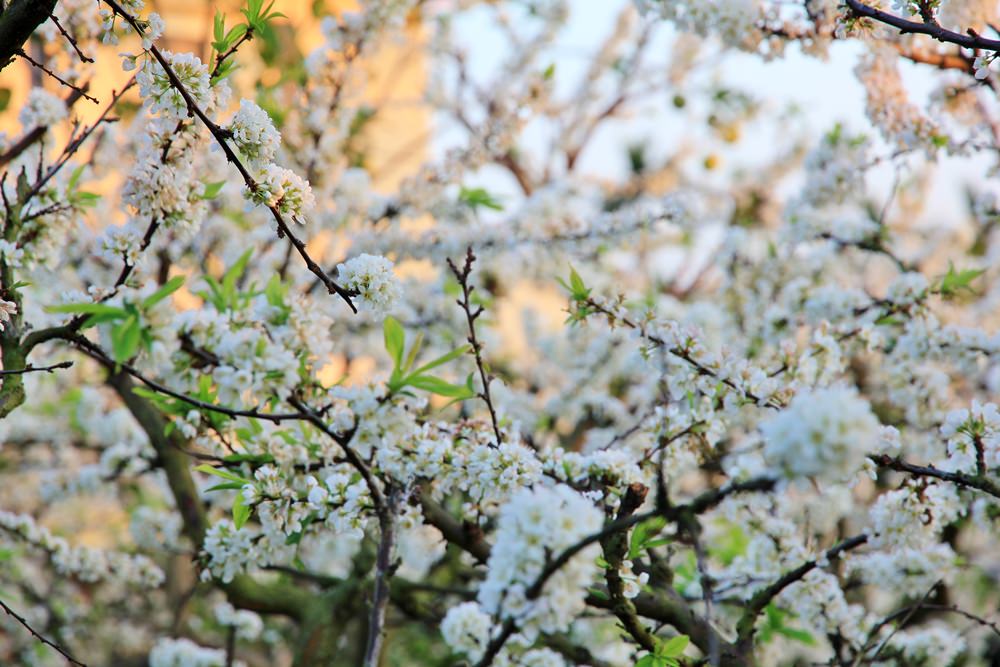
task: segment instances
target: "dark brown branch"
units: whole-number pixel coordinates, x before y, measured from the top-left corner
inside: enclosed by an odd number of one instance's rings
[[[870,455],[869,458],[879,465],[896,471],[910,474],[919,477],[930,477],[953,483],[966,488],[975,489],[996,497],[1000,499],[1000,485],[983,475],[970,475],[942,470],[932,466],[920,466],[906,462],[899,458],[894,458],[884,454],[880,455]]]
[[[72,344],[111,370],[120,369],[152,390],[188,404],[196,408],[219,413],[232,417],[245,417],[278,423],[291,420],[308,421],[310,417],[302,412],[292,413],[276,413],[262,412],[256,409],[248,410],[233,409],[203,401],[174,390],[147,377],[128,363],[116,361],[97,345],[81,335],[67,331],[64,335],[57,336]]]
[[[70,663],[79,667],[87,667],[84,663],[77,660],[62,647],[45,637],[37,631],[21,616],[12,610],[7,604],[0,600],[0,605],[7,614],[13,618],[33,635],[37,639],[42,643],[54,649],[66,659]]]
[[[41,63],[36,61],[28,55],[23,49],[19,49],[15,54],[28,62],[33,66],[37,68],[61,84],[77,92],[83,97],[95,104],[99,104],[99,100],[91,96],[85,92],[85,88],[76,85],[64,79]]]
[[[66,31],[54,13],[49,17],[62,35],[71,45],[82,62],[93,63],[94,59],[85,55],[80,48],[75,38]]]
[[[237,629],[235,625],[229,627],[227,636],[225,666],[228,667],[233,667],[235,658],[235,650]]]
[[[319,414],[296,397],[291,397],[288,402],[303,414],[305,419],[337,443],[344,452],[347,460],[361,475],[369,489],[375,509],[381,519],[387,505],[385,497],[378,485],[371,470],[361,457],[349,444],[350,438],[336,432],[328,426]]]
[[[396,537],[398,504],[400,494],[398,489],[392,488],[386,495],[387,505],[379,514],[380,539],[376,559],[376,572],[363,667],[378,667],[381,658],[385,629],[387,607],[390,597],[390,580],[394,571],[393,554]]]
[[[52,13],[56,5],[56,0],[12,0],[0,14],[0,72],[4,69],[27,41],[36,28],[42,24]]]
[[[473,264],[476,258],[470,245],[467,251],[463,267],[460,271],[455,263],[449,258],[447,263],[458,281],[462,289],[462,299],[455,300],[465,313],[469,330],[468,338],[480,377],[483,388],[479,396],[487,405],[490,415],[497,448],[503,442],[497,416],[490,391],[490,384],[493,378],[486,370],[482,355],[483,344],[477,339],[475,321],[484,311],[482,305],[474,308],[470,298],[472,292],[475,288],[468,283]]]
[[[740,644],[746,646],[752,645],[755,628],[756,619],[766,606],[787,587],[803,578],[814,569],[819,566],[820,559],[809,561],[786,573],[773,583],[754,594],[737,624],[737,631]],[[823,560],[827,562],[837,559],[841,554],[864,544],[868,541],[868,535],[862,534],[845,540],[826,551]]]
[[[47,372],[51,373],[55,370],[60,369],[69,368],[73,366],[73,361],[65,361],[56,364],[40,367],[36,367],[30,364],[21,369],[0,369],[0,376],[38,372]]]
[[[483,537],[482,528],[470,522],[461,523],[457,520],[439,504],[428,498],[422,496],[421,501],[422,514],[427,522],[437,528],[448,542],[457,546],[476,558],[478,562],[484,564],[488,561],[490,554],[490,546]]]
[[[995,40],[982,37],[971,28],[964,34],[952,31],[943,27],[935,21],[913,21],[869,6],[857,0],[844,0],[847,7],[855,16],[869,18],[898,29],[902,34],[914,33],[926,35],[940,42],[951,43],[970,49],[979,49],[1000,52],[1000,40]]]

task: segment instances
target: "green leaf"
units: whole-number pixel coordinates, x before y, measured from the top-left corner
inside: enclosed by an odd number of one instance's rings
[[[688,635],[679,635],[657,646],[656,655],[664,657],[673,658],[680,657],[684,653],[690,642]]]
[[[414,374],[420,374],[449,362],[468,352],[472,349],[470,345],[465,345],[435,359],[425,364],[414,371]]]
[[[113,358],[118,362],[123,362],[132,358],[138,351],[141,338],[142,329],[138,318],[135,314],[131,314],[123,321],[112,327],[111,334],[111,343]]]
[[[589,594],[600,600],[608,600],[610,599],[607,593],[601,589],[595,588],[589,588],[588,590]]]
[[[503,205],[487,191],[482,188],[467,188],[463,186],[460,190],[459,196],[459,200],[475,210],[481,207],[488,208],[497,211],[503,211]]]
[[[67,186],[66,187],[67,191],[75,190],[76,187],[84,170],[86,165],[78,165],[72,172],[67,182]]]
[[[570,277],[570,285],[574,293],[574,294],[586,292],[587,289],[582,279],[572,266],[571,268]]]
[[[150,308],[166,298],[176,291],[185,283],[185,276],[175,276],[142,302],[143,308]]]
[[[215,41],[212,46],[218,51],[224,50],[218,47],[220,43],[224,42],[224,27],[225,17],[223,13],[217,10],[214,16],[213,23],[213,36]]]
[[[436,394],[448,397],[459,398],[470,398],[475,395],[470,392],[467,386],[451,384],[442,379],[433,376],[425,375],[416,375],[407,377],[404,384]]]
[[[261,464],[262,463],[270,463],[274,462],[274,457],[269,454],[261,454],[257,455],[251,454],[234,454],[225,456],[222,460],[227,463],[236,463],[249,462]]]
[[[587,288],[584,282],[580,276],[572,266],[570,266],[570,274],[568,283],[561,279],[557,278],[557,281],[571,294],[571,298],[575,301],[585,301],[590,297],[591,290]]]
[[[423,332],[418,332],[413,344],[410,349],[406,359],[401,370],[406,373],[412,367],[421,348],[424,340]]]
[[[235,309],[237,304],[237,296],[236,283],[245,271],[254,248],[250,248],[223,274],[220,291],[224,304],[231,309]]]
[[[400,369],[405,345],[405,332],[403,328],[397,320],[391,316],[387,316],[383,324],[383,328],[384,340],[386,349],[393,361],[394,365],[394,369]]]
[[[802,643],[808,645],[816,645],[816,640],[812,634],[804,630],[783,626],[785,627],[775,628],[775,632],[779,633],[788,638]]]
[[[242,493],[237,493],[232,507],[233,521],[237,530],[241,529],[247,522],[251,515],[251,508],[245,504],[244,498]]]
[[[75,205],[86,208],[91,208],[96,206],[97,201],[101,199],[101,195],[85,191],[77,191],[71,195],[71,202]]]
[[[227,480],[244,484],[251,483],[251,480],[241,477],[222,468],[218,468],[205,464],[194,467],[194,470],[219,477]]]
[[[205,184],[204,191],[200,197],[201,200],[210,200],[216,198],[227,181],[223,180],[224,181],[210,182]]]
[[[127,311],[119,307],[98,303],[81,303],[77,304],[65,304],[53,306],[49,306],[44,309],[48,312],[55,313],[90,314],[108,315],[113,314],[121,318],[127,317]]]
[[[986,272],[984,269],[970,269],[957,271],[950,261],[947,273],[939,279],[937,291],[943,296],[950,297],[957,295],[961,291],[968,291],[972,293],[971,282]]]
[[[218,484],[206,489],[205,488],[205,492],[210,492],[220,490],[241,490],[244,484],[240,482],[226,482],[224,483]]]
[[[630,560],[637,558],[643,554],[650,546],[649,544],[666,525],[666,518],[657,516],[649,519],[637,525],[631,534],[628,558]]]
[[[887,314],[877,319],[874,323],[877,326],[886,326],[891,325],[902,324],[903,320],[890,314]]]

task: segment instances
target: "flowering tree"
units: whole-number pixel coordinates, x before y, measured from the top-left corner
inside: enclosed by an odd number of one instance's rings
[[[998,204],[983,182],[973,184],[967,205],[917,225],[937,161],[992,175],[1000,138],[995,72],[997,5],[979,0],[895,0],[890,8],[858,0],[646,0],[627,6],[576,77],[551,64],[570,9],[560,1],[472,3],[377,0],[323,20],[325,42],[276,83],[234,93],[234,69],[288,22],[273,6],[250,0],[237,25],[217,15],[210,54],[174,53],[161,46],[165,23],[138,0],[13,0],[0,6],[0,66],[24,58],[40,75],[19,113],[21,133],[0,137],[0,318],[3,509],[0,513],[4,664],[148,665],[637,665],[975,665],[996,654],[1000,493],[1000,377]],[[721,54],[739,50],[764,59],[823,58],[838,41],[854,45],[871,128],[833,127],[818,137],[753,94],[711,81]],[[425,98],[449,136],[446,148],[391,191],[380,190],[366,137],[383,107],[363,97],[365,62],[400,39],[422,43],[431,73]],[[623,174],[585,167],[596,137],[644,107],[651,94],[692,137],[629,147]],[[49,515],[57,506],[84,516],[98,499],[114,504],[129,526],[106,525],[100,548]],[[467,15],[489,19],[506,46],[489,67],[472,67],[461,25]],[[109,99],[97,100],[87,86],[95,60],[118,40],[123,79]],[[743,136],[766,139],[769,150],[737,168]],[[927,101],[909,97],[901,66],[933,85]],[[96,121],[77,121],[83,104],[99,105]],[[669,61],[658,58],[665,31],[674,35]]]

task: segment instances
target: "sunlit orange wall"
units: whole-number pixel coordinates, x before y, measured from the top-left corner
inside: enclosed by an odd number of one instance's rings
[[[383,109],[371,127],[372,165],[378,186],[389,188],[424,160],[429,116],[422,99],[426,76],[424,60],[421,56],[423,35],[415,22],[407,29],[407,39],[385,47],[364,64],[366,71],[365,101],[379,104]],[[146,4],[150,9],[159,12],[166,22],[167,31],[160,45],[172,51],[192,51],[204,59],[208,59],[213,17],[217,9],[227,15],[227,25],[234,25],[242,20],[239,10],[244,4],[234,0],[211,2],[204,0],[162,0]],[[137,52],[136,41],[125,39],[119,46],[97,46],[96,64],[84,65],[90,93],[102,102],[101,107],[81,99],[74,112],[84,122],[97,116],[114,90],[129,81],[130,74],[121,70],[119,52]],[[40,85],[61,94],[60,85],[19,59],[0,73],[0,88],[11,91],[7,109],[0,114],[0,131],[14,138],[20,131],[17,115],[31,86]],[[323,42],[320,20],[314,16],[313,3],[308,1],[278,0],[273,8],[287,16],[274,22],[284,38],[292,39],[299,52],[305,56]],[[278,68],[265,66],[252,44],[237,55],[240,66],[231,79],[237,95],[252,96],[256,83],[274,84],[282,77]],[[327,9],[333,13],[356,7],[356,1],[326,0]],[[44,46],[36,43],[30,46],[36,51]]]

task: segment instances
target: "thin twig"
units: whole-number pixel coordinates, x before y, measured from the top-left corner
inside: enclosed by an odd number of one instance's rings
[[[462,288],[462,299],[455,300],[465,313],[469,331],[468,341],[478,369],[483,388],[479,396],[487,405],[490,415],[497,448],[503,442],[497,416],[490,390],[490,384],[493,378],[487,371],[482,356],[483,345],[477,337],[475,323],[476,319],[482,315],[485,309],[481,305],[473,309],[470,297],[475,288],[468,283],[475,257],[472,246],[468,246],[463,267],[461,271],[449,257],[447,263]]]
[[[53,22],[61,33],[71,45],[74,49],[81,61],[88,63],[95,63],[94,59],[85,55],[80,48],[75,38],[68,33],[62,25],[54,13],[49,16],[49,17]]]
[[[68,161],[97,128],[104,122],[111,122],[107,117],[119,100],[136,82],[135,75],[128,82],[120,91],[112,94],[112,99],[98,118],[82,132],[71,139],[64,149],[59,159],[35,182],[27,193],[18,201],[21,205],[25,204],[40,191],[44,186]]]
[[[786,573],[773,583],[757,592],[753,595],[737,625],[737,633],[741,644],[748,645],[752,642],[755,631],[755,623],[757,618],[767,605],[787,587],[803,578],[820,564],[821,559],[813,559]],[[868,541],[868,534],[861,534],[845,540],[839,543],[825,552],[822,562],[827,562],[837,559],[841,554],[864,544]]]
[[[25,368],[19,369],[0,369],[0,376],[30,373],[33,372],[47,372],[51,373],[56,370],[59,369],[69,368],[73,366],[73,361],[64,361],[50,366],[36,367],[29,363]]]
[[[79,667],[88,667],[83,663],[76,659],[63,648],[45,637],[37,631],[21,616],[12,610],[7,604],[0,600],[0,605],[8,615],[12,617],[17,621],[37,639],[44,644],[52,648],[62,655],[68,662]]]
[[[22,49],[15,52],[17,56],[21,57],[35,67],[39,69],[49,76],[57,81],[61,84],[77,92],[83,97],[96,104],[100,104],[99,100],[87,94],[83,88],[67,81],[41,63],[37,62],[32,58]]]
[[[371,470],[354,448],[349,446],[350,435],[340,434],[331,429],[317,412],[308,406],[300,399],[294,396],[289,398],[289,403],[304,414],[306,421],[308,421],[338,444],[344,452],[349,464],[353,466],[361,475],[369,489],[376,512],[381,516],[386,507],[386,499],[378,485]]]
[[[275,423],[292,420],[309,421],[309,415],[301,412],[293,413],[276,413],[262,412],[256,409],[248,410],[242,410],[229,408],[201,400],[174,390],[147,377],[128,363],[116,361],[96,344],[78,334],[67,332],[65,334],[54,336],[63,339],[73,344],[84,352],[110,369],[120,369],[154,391],[179,400],[196,408],[219,413],[232,417],[244,417],[269,421]]]
[[[873,663],[882,650],[888,645],[890,641],[909,621],[921,608],[941,582],[940,580],[934,583],[926,592],[918,602],[910,607],[905,614],[902,619],[879,645],[871,657],[865,660]],[[863,658],[865,649],[863,647],[853,665],[859,665],[862,658]]]
[[[1000,499],[1000,486],[985,476],[981,475],[972,476],[961,473],[947,471],[939,469],[933,466],[921,466],[906,462],[899,457],[894,458],[887,455],[869,455],[870,459],[880,466],[919,477],[929,477],[951,482],[960,486],[978,490]]]

